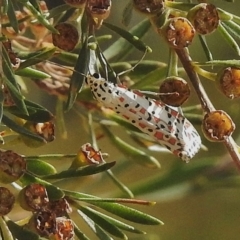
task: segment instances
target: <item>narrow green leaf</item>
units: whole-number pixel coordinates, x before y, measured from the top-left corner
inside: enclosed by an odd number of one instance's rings
[[[4,81],[6,84],[10,92],[13,99],[13,100],[21,112],[27,115],[28,115],[28,113],[24,102],[24,98],[21,93],[19,86],[15,78],[8,55],[5,48],[3,48],[3,71],[5,75]]]
[[[122,22],[122,23],[124,26],[128,26],[132,18],[133,6],[133,2],[130,0],[127,4],[123,11]]]
[[[50,183],[32,175],[27,172],[25,172],[23,176],[20,179],[20,181],[23,185],[24,186],[28,185],[32,183],[38,183],[44,185],[46,187],[49,198],[49,199],[53,200],[57,200],[63,198],[65,194],[64,193],[61,189],[55,186]]]
[[[232,35],[238,39],[240,39],[240,26],[234,22],[232,21],[224,21],[226,22],[222,22],[222,24]]]
[[[19,31],[18,21],[16,16],[14,7],[12,1],[9,1],[8,4],[7,14],[12,28],[13,28],[16,33],[20,32]]]
[[[74,232],[76,237],[80,240],[92,240],[90,239],[80,230],[78,226],[74,223]]]
[[[72,8],[73,7],[68,4],[61,4],[63,5],[59,5],[51,9],[50,8],[49,15],[48,14],[47,19],[50,19],[55,17],[63,13],[64,12],[65,12]]]
[[[78,210],[78,213],[96,235],[100,240],[113,240],[113,238],[111,238],[108,234],[104,232],[102,228],[92,220],[87,215],[82,212],[83,211]]]
[[[53,33],[58,33],[58,32],[48,21],[44,15],[43,15],[36,9],[34,7],[29,1],[23,0],[17,0],[22,4],[35,16],[38,21],[42,24],[49,30]]]
[[[53,118],[53,114],[47,110],[47,109],[40,105],[36,103],[26,100],[25,99],[25,104],[28,111],[29,115],[24,114],[15,106],[11,106],[4,109],[16,116],[24,119],[29,121],[38,122],[47,122],[52,120]]]
[[[136,36],[125,30],[114,25],[109,23],[103,22],[103,25],[115,32],[125,39],[134,46],[134,47],[143,52],[152,52],[151,48],[148,46],[143,42]]]
[[[165,78],[166,78],[168,70],[168,66],[164,66],[166,67],[158,68],[151,72],[140,79],[136,83],[131,86],[132,89],[144,89],[144,87],[153,85],[155,83]]]
[[[211,60],[213,61],[203,62],[197,62],[194,64],[201,66],[212,66],[210,67],[214,66],[229,67],[235,67],[240,68],[240,61],[238,60]]]
[[[134,227],[130,225],[118,220],[107,215],[99,212],[97,212],[95,213],[101,216],[101,217],[118,228],[119,228],[125,231],[131,232],[137,234],[145,234],[145,232],[137,229]]]
[[[124,219],[126,219],[130,221],[140,223],[140,224],[151,225],[163,224],[161,221],[156,218],[129,207],[117,203],[93,202],[92,204],[101,208],[118,216]],[[78,200],[81,200],[81,198],[95,198],[99,199],[99,198],[92,195],[77,192],[64,190],[64,191],[67,197],[68,196]]]
[[[34,232],[28,230],[22,226],[20,226],[12,221],[10,220],[8,221],[7,222],[8,228],[9,228],[14,237],[15,238],[19,240],[39,240],[39,236],[35,233],[32,233]]]
[[[40,79],[51,78],[51,75],[48,74],[39,70],[31,68],[32,67],[25,67],[27,68],[17,70],[16,69],[15,74],[19,76],[26,77],[33,79],[37,79],[38,80]]]
[[[213,59],[212,54],[210,50],[206,41],[206,40],[205,36],[201,35],[198,35],[199,37],[200,42],[205,54],[208,61],[214,60]]]
[[[89,207],[87,207],[79,206],[79,210],[89,217],[89,218],[93,220],[95,224],[97,224],[104,230],[114,236],[123,239],[127,239],[127,236],[114,225],[108,221],[103,217],[103,215],[98,212],[94,210]]]
[[[237,43],[234,39],[229,33],[225,27],[222,23],[220,23],[217,29],[218,29],[218,30],[226,41],[235,52],[239,55],[240,55],[240,49]]]
[[[69,92],[66,108],[67,111],[71,109],[74,103],[79,92],[83,86],[87,73],[88,75],[88,70],[90,58],[90,50],[88,47],[88,38],[86,38],[80,51],[74,70],[75,70],[72,75],[71,79]]]
[[[56,174],[49,175],[44,177],[44,179],[59,179],[66,178],[79,177],[91,175],[96,174],[109,169],[115,165],[115,162],[112,162],[108,163],[104,163],[96,165],[91,165],[79,168],[77,170],[73,169],[66,170]]]
[[[27,60],[21,63],[18,69],[18,71],[25,68],[36,64],[46,60],[50,59],[55,52],[56,50],[55,46],[50,48],[44,48],[39,51],[38,52],[37,54],[33,54],[31,57],[27,58]]]
[[[157,159],[152,156],[151,156],[143,151],[140,150],[128,144],[124,141],[115,135],[111,133],[111,132],[106,126],[102,125],[102,127],[104,131],[108,136],[113,144],[125,155],[125,157],[141,165],[152,168],[160,168],[160,164],[157,160]]]
[[[6,221],[2,218],[2,215],[0,218],[0,239],[3,240],[1,239],[6,240],[14,240],[14,239],[10,230],[7,225]]]
[[[30,160],[26,159],[27,166],[27,170],[35,175],[40,176],[48,175],[53,174],[55,174],[57,171],[54,166],[44,161],[43,161],[36,159]]]
[[[117,61],[119,61],[122,59],[131,52],[134,48],[134,46],[125,39],[120,38],[119,40],[118,40],[105,50],[103,53],[105,57],[108,61],[112,60],[113,58]],[[149,20],[147,19],[145,19],[134,27],[128,32],[130,34],[127,34],[131,40],[132,41],[135,43],[136,42],[141,45],[141,49],[145,49],[144,51],[146,51],[146,47],[147,47],[145,44],[140,41],[135,39],[133,36],[138,36],[139,40],[140,39],[144,36],[151,26],[151,24]]]
[[[46,143],[45,139],[41,137],[40,136],[33,133],[25,128],[21,125],[18,124],[11,119],[5,115],[3,113],[2,119],[2,123],[4,124],[12,130],[18,133],[26,136],[33,139],[41,142]]]
[[[0,13],[4,15],[7,14],[8,10],[9,0],[2,0],[2,4],[3,8],[2,9],[2,13]]]

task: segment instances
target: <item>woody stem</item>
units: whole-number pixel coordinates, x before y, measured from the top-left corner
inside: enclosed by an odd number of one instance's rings
[[[201,104],[204,111],[204,112],[208,113],[215,110],[215,109],[212,103],[208,97],[203,86],[202,85],[198,75],[194,70],[192,64],[192,60],[188,53],[187,49],[186,48],[184,49],[177,49],[175,50],[187,74],[196,92]],[[224,142],[224,144],[231,156],[238,169],[240,170],[240,156],[238,150],[237,145],[233,139],[232,137],[227,137]]]

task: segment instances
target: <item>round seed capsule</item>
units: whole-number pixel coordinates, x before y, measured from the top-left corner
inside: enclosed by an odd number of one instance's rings
[[[160,95],[160,97],[161,101],[168,105],[176,107],[182,106],[181,105],[189,98],[190,94],[190,89],[188,83],[183,79],[179,77],[172,76],[165,79],[160,86],[159,92],[163,95]]]
[[[109,17],[112,1],[110,0],[89,0],[87,6],[87,10],[92,17],[96,24],[96,28],[97,28],[101,27],[103,20],[104,20]]]
[[[165,0],[134,0],[133,3],[133,7],[139,12],[148,15],[155,15],[163,11],[165,3],[164,5]]]
[[[73,239],[74,235],[74,224],[72,220],[64,217],[59,217],[57,218],[56,219],[56,229],[55,233],[50,235],[50,239],[55,240],[66,239]]]
[[[58,217],[68,214],[72,212],[72,209],[68,202],[66,198],[61,198],[61,199],[54,201],[50,201],[48,205],[48,210],[50,210],[50,211],[55,213],[57,217]]]
[[[204,117],[202,125],[203,132],[206,138],[210,140],[210,141],[219,142],[223,141],[232,134],[235,129],[235,125],[229,115],[225,112],[221,110],[217,110],[206,114]]]
[[[13,194],[6,188],[4,187],[0,187],[0,216],[3,216],[8,214],[12,209],[15,202],[15,198]]]
[[[187,18],[190,20],[194,27],[197,33],[203,35],[211,33],[214,31],[215,31],[219,24],[219,16],[217,10],[217,8],[212,4],[204,3],[200,3],[191,9],[188,13]]]
[[[52,34],[52,41],[54,45],[55,46],[65,51],[72,51],[78,43],[80,38],[80,33],[78,30],[79,28],[75,25],[77,24],[63,22],[58,24],[54,27],[58,30],[59,34],[53,33]]]
[[[55,125],[51,122],[37,123],[29,121],[27,121],[24,125],[25,128],[38,135],[44,138],[45,142],[38,141],[28,137],[24,135],[21,135],[20,137],[24,144],[28,146],[33,148],[35,147],[39,147],[45,144],[54,140],[55,138],[54,129],[55,131]]]
[[[23,188],[20,192],[18,196],[18,201],[21,207],[26,210],[29,211],[38,211],[44,209],[47,205],[49,201],[48,195],[46,189],[43,185],[37,183],[33,183]]]
[[[231,99],[238,98],[240,97],[240,68],[229,67],[220,71],[217,75],[216,82],[221,92],[226,96]]]
[[[26,169],[26,163],[25,158],[14,152],[10,150],[6,150],[8,151],[0,151],[0,182],[3,183],[11,183],[17,180],[22,176]]]
[[[56,231],[56,218],[55,214],[49,211],[38,211],[40,212],[35,212],[31,218],[30,219],[27,225],[27,228],[35,233],[36,233],[43,237],[48,237]]]
[[[176,17],[170,19],[164,24],[162,28],[158,29],[158,32],[162,34],[170,46],[174,48],[181,49],[190,45],[195,35],[195,30],[194,28],[188,19],[181,17]]]

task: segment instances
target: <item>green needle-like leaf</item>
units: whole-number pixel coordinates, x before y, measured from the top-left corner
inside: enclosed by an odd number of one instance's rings
[[[115,165],[115,162],[112,162],[108,163],[104,163],[97,165],[91,165],[84,167],[82,167],[76,170],[74,169],[70,169],[56,174],[45,176],[44,179],[59,179],[66,178],[79,177],[91,175],[96,174],[109,169]]]
[[[8,228],[9,228],[15,239],[22,240],[39,240],[39,236],[35,233],[32,233],[34,232],[28,230],[22,226],[17,225],[17,224],[10,220],[8,221],[7,222]]]
[[[71,109],[75,101],[78,94],[83,86],[85,79],[85,78],[88,73],[88,69],[90,58],[90,50],[88,47],[88,38],[86,38],[80,51],[74,70],[75,70],[72,75],[71,79],[69,92],[66,108],[67,111]]]
[[[42,176],[46,175],[55,174],[57,172],[54,166],[44,161],[39,160],[35,159],[32,160],[26,160],[27,164],[27,170],[35,175]]]
[[[127,237],[123,232],[119,230],[119,228],[105,219],[102,214],[94,210],[89,207],[87,207],[79,206],[79,210],[89,217],[89,218],[93,220],[95,224],[98,224],[101,228],[109,233],[114,236],[123,239],[127,239]]]
[[[134,27],[128,32],[124,30],[123,30],[125,35],[126,32],[127,37],[130,41],[121,38],[114,43],[108,48],[103,52],[103,53],[105,57],[109,61],[113,59],[113,58],[117,61],[119,61],[125,57],[133,50],[135,46],[132,44],[136,44],[141,50],[145,52],[147,47],[141,40],[139,40],[149,29],[151,25],[148,19],[146,19],[144,20]],[[133,36],[138,36],[139,39],[138,39]]]

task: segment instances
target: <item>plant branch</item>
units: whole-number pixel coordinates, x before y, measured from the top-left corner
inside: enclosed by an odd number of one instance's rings
[[[187,49],[175,49],[176,52],[187,74],[196,92],[201,104],[204,111],[204,112],[208,113],[215,110],[214,106],[213,105],[205,91],[205,90],[202,85],[198,75],[194,70],[194,68],[192,65],[192,60],[188,53]],[[227,137],[224,142],[224,144],[231,156],[238,169],[240,170],[240,156],[238,150],[237,145],[233,139],[232,137]]]

